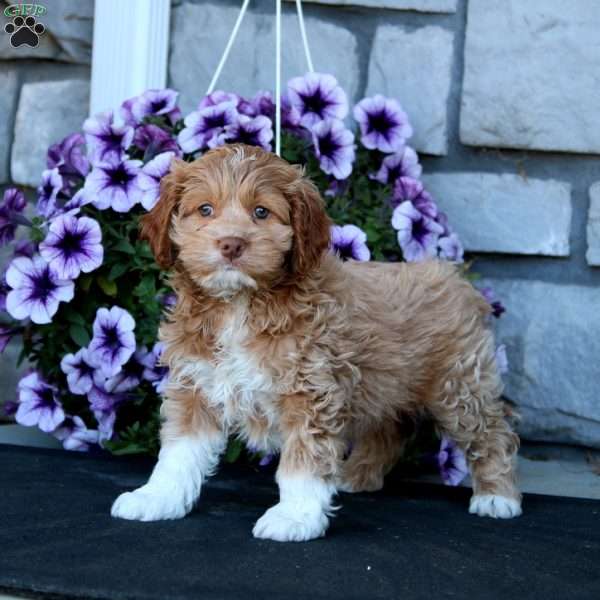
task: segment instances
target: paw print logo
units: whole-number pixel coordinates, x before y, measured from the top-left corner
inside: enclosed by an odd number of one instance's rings
[[[38,46],[39,42],[39,38],[45,31],[45,26],[37,21],[32,15],[25,18],[21,16],[16,16],[13,20],[5,25],[4,29],[10,36],[10,43],[15,48],[23,45],[27,45],[34,48]]]

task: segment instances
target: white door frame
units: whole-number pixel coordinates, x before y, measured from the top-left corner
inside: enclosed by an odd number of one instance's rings
[[[169,36],[170,0],[95,0],[90,105],[90,115],[110,109],[116,109],[126,99],[139,94],[150,88],[162,88],[166,87]]]

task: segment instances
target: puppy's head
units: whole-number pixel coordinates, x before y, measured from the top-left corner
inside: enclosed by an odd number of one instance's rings
[[[193,162],[174,161],[169,174],[162,180],[160,198],[155,207],[142,218],[141,236],[148,240],[159,265],[167,270],[177,262],[195,282],[213,296],[228,296],[244,288],[258,289],[279,282],[303,278],[316,268],[328,246],[330,222],[317,189],[302,173],[300,168],[256,147],[237,144],[214,149]]]

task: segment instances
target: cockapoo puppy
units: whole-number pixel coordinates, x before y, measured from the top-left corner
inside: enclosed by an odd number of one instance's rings
[[[403,447],[402,422],[424,413],[465,450],[474,482],[470,512],[483,516],[506,518],[521,514],[520,495],[515,485],[514,462],[519,440],[506,422],[492,334],[486,323],[490,309],[482,296],[447,263],[436,261],[417,263],[343,263],[329,252],[330,222],[317,189],[298,168],[254,146],[230,145],[210,151],[192,163],[176,161],[162,182],[160,201],[142,220],[142,235],[149,241],[159,265],[172,271],[171,283],[178,299],[159,331],[165,346],[163,361],[171,368],[162,406],[163,421],[159,459],[147,484],[118,498],[111,509],[114,517],[147,521],[185,517],[198,499],[204,479],[214,472],[231,433],[266,453],[281,453],[276,477],[281,497],[254,525],[254,537],[283,541],[307,541],[325,535],[336,490],[352,492],[381,489],[384,476],[398,459]]]

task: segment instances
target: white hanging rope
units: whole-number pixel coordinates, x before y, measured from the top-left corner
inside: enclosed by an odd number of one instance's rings
[[[313,72],[314,70],[312,59],[308,43],[304,21],[303,14],[302,5],[301,0],[296,0],[296,8],[299,24],[301,36],[309,72]]]
[[[276,69],[275,92],[275,152],[279,157],[281,154],[281,0],[276,0]]]
[[[275,152],[279,157],[281,153],[281,37],[281,0],[276,0],[276,25],[275,29],[276,33],[275,66],[276,70],[275,77]],[[244,0],[226,46],[207,90],[206,96],[213,92],[226,62],[241,25],[249,4],[251,0]],[[296,0],[296,8],[302,41],[308,69],[312,73],[314,69],[306,32],[304,20],[301,0]]]
[[[207,90],[206,95],[208,95],[214,90],[215,86],[227,59],[232,46],[234,42],[249,4],[250,0],[244,0],[243,4],[223,54]]]

